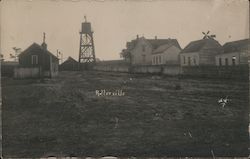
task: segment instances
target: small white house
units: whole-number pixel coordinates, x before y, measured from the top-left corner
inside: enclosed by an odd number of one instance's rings
[[[248,59],[250,55],[249,49],[250,45],[250,43],[249,39],[246,39],[242,40],[225,43],[223,46],[223,47],[224,50],[222,54],[219,54],[215,56],[216,65],[219,66],[228,66],[241,65],[248,64]]]
[[[219,42],[213,39],[200,39],[202,40],[193,41],[188,44],[180,53],[180,60],[181,66],[196,66],[207,65],[215,65],[215,56],[223,51],[223,49]]]

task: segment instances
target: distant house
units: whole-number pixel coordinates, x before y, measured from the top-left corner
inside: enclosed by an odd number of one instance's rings
[[[61,64],[60,63],[59,70],[62,71],[77,71],[79,66],[79,64],[76,60],[71,57],[67,57],[69,58]]]
[[[130,61],[131,65],[152,65],[152,52],[160,46],[166,44],[172,44],[178,48],[180,48],[180,47],[177,40],[175,39],[157,39],[157,37],[154,38],[156,39],[145,39],[147,38],[137,36],[137,38],[136,39],[131,41],[132,42],[127,42],[126,46],[127,48],[122,51],[122,54],[127,56],[122,56],[126,59],[124,60]]]
[[[36,43],[34,43],[21,53],[19,55],[19,67],[15,72],[15,77],[17,78],[42,77],[50,77],[50,78],[55,76],[58,74],[58,70],[59,60],[57,57],[47,50],[47,45],[45,42],[45,36],[42,45],[40,45]]]
[[[244,39],[242,40],[234,41],[225,43],[223,46],[223,53],[221,54],[216,55],[215,59],[216,61],[216,65],[219,66],[225,66],[240,65],[244,65],[248,64],[248,59],[250,55],[249,49],[250,47],[250,40],[248,39]]]
[[[219,42],[212,38],[206,38],[204,39],[190,42],[180,53],[180,56],[181,66],[191,66],[210,65],[215,65],[215,56],[223,51],[223,49]]]
[[[179,64],[179,54],[181,50],[181,48],[179,46],[172,43],[167,43],[160,46],[156,49],[153,51],[152,56],[152,65],[161,65],[168,64],[172,65],[173,64]]]

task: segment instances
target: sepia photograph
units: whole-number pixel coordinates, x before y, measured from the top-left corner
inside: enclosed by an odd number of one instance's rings
[[[163,158],[207,158],[230,157],[249,158],[249,128],[249,68],[250,60],[249,19],[249,0],[244,0],[0,0],[0,45],[1,79],[1,152],[3,158],[83,158],[122,159]]]

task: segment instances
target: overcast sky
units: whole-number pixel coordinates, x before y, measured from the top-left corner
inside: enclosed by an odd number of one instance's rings
[[[249,9],[248,0],[150,0],[140,1],[120,0],[116,1],[106,0],[98,0],[94,1],[86,0],[2,0],[0,8],[1,21],[0,25],[1,37],[1,54],[2,52],[7,60],[10,53],[14,53],[12,47],[18,47],[24,50],[34,42],[41,44],[42,40],[43,32],[46,32],[48,48],[55,55],[58,48],[63,54],[66,59],[69,55],[78,60],[79,48],[79,30],[86,14],[87,20],[91,22],[94,33],[94,40],[96,52],[96,57],[103,60],[120,59],[119,54],[126,45],[126,42],[135,38],[137,34],[142,35],[147,38],[154,38],[155,35],[159,38],[176,38],[183,49],[190,41],[201,39],[203,36],[201,32],[210,30],[211,34],[216,34],[216,39],[222,44],[229,41],[244,39],[249,37]]]

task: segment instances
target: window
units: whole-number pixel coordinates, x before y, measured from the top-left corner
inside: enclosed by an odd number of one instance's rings
[[[228,58],[225,58],[225,65],[228,66]]]
[[[196,58],[194,56],[193,60],[195,66],[196,64]]]
[[[232,65],[236,65],[236,57],[234,55],[232,58]]]
[[[188,64],[190,67],[191,63],[191,59],[192,58],[188,57]]]
[[[145,52],[146,50],[146,46],[144,45],[142,45],[142,52]]]
[[[38,55],[32,55],[31,58],[31,64],[33,65],[37,65],[38,63]]]
[[[161,56],[159,56],[159,64],[161,64]]]
[[[223,65],[222,64],[222,60],[223,59],[219,58],[219,66]]]
[[[183,64],[187,63],[186,62],[185,56],[183,56]]]

